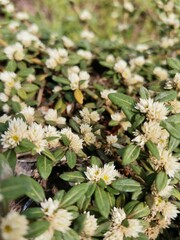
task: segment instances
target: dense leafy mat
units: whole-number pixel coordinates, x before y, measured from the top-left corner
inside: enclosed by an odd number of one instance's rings
[[[42,28],[33,23],[27,13],[17,12],[8,0],[0,0],[0,104],[1,114],[0,121],[1,143],[0,167],[1,191],[0,195],[1,211],[1,239],[6,240],[42,239],[49,240],[103,239],[107,240],[136,239],[178,239],[178,224],[177,219],[180,196],[178,189],[180,164],[178,160],[180,155],[180,103],[179,99],[180,79],[179,43],[178,38],[180,22],[178,18],[179,5],[177,1],[157,1],[158,20],[153,27],[158,37],[154,42],[139,44],[126,44],[119,41],[117,36],[125,34],[129,23],[136,12],[136,7],[130,2],[125,2],[123,6],[116,1],[115,7],[121,9],[125,21],[119,25],[115,40],[105,40],[96,36],[88,27],[93,23],[93,15],[87,9],[77,13],[84,29],[73,40],[66,36],[55,34],[43,26]]]

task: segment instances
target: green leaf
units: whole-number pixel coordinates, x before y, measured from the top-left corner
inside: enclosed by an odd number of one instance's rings
[[[130,144],[130,145],[126,147],[124,153],[123,152],[122,164],[125,165],[126,165],[136,160],[138,157],[140,153],[140,147],[136,145]]]
[[[84,174],[78,171],[74,171],[72,172],[66,172],[60,175],[60,178],[66,181],[71,182],[83,182],[85,181],[85,177]]]
[[[27,84],[23,84],[22,87],[27,93],[28,91],[28,93],[37,91],[39,88],[37,85],[30,83],[32,84],[25,83]]]
[[[47,221],[39,220],[41,221],[37,221],[29,224],[29,228],[28,232],[26,236],[28,238],[34,238],[39,236],[45,232],[47,229],[48,231],[48,229],[50,225],[51,224]]]
[[[170,67],[176,70],[178,71],[176,72],[180,72],[180,61],[177,59],[173,58],[169,58],[168,60],[167,58],[167,62]]]
[[[94,236],[99,237],[99,236],[103,236],[103,234],[107,232],[110,227],[110,222],[105,222],[103,223],[98,225],[98,227],[95,232],[94,235]]]
[[[83,183],[75,186],[74,186],[68,191],[63,199],[63,200],[61,204],[62,207],[73,205],[76,202],[87,192],[89,185],[90,184],[84,183]]]
[[[46,180],[49,176],[51,173],[53,166],[53,165],[52,161],[45,156],[41,155],[39,157],[38,155],[37,162],[37,168],[42,178]]]
[[[139,125],[141,125],[145,119],[145,116],[140,114],[136,114],[134,120],[133,124],[132,125],[132,126],[135,130]]]
[[[60,204],[65,194],[65,191],[63,190],[61,190],[57,192],[54,197],[54,200],[58,200]]]
[[[132,219],[140,218],[144,217],[150,214],[150,210],[147,204],[142,202],[140,203],[138,203],[128,215],[127,217],[130,218],[134,218]]]
[[[12,149],[10,149],[5,152],[3,154],[8,162],[11,168],[14,170],[16,165],[16,161],[17,157],[16,159],[16,154],[14,150]]]
[[[76,159],[77,159],[76,155],[72,150],[68,150],[66,153],[66,157],[68,166],[71,168],[71,169],[75,167],[76,163]]]
[[[27,95],[24,89],[22,88],[20,88],[17,92],[18,95],[21,99],[26,100],[28,96]]]
[[[175,188],[173,189],[171,194],[173,194],[171,195],[175,197],[179,200],[177,201],[180,201],[180,192],[176,189]]]
[[[155,97],[155,101],[164,102],[166,102],[174,100],[177,96],[177,92],[173,90],[169,90],[171,91],[164,91],[160,93]]]
[[[6,71],[12,72],[16,72],[15,71],[17,67],[16,61],[14,60],[10,60],[10,62],[9,60],[6,68]]]
[[[178,125],[177,123],[169,122],[166,120],[164,121],[162,121],[160,125],[167,130],[170,134],[171,135],[177,139],[180,140],[180,133],[179,135],[180,131],[180,122]]]
[[[62,233],[63,237],[63,240],[80,240],[80,239],[77,233],[72,229],[68,230],[66,233]]]
[[[30,183],[28,177],[24,176],[18,176],[16,177],[11,177],[2,181],[1,182],[1,193],[6,200],[13,200],[17,199],[17,198],[27,194],[27,192],[30,187]]]
[[[19,113],[21,111],[21,107],[19,103],[18,102],[14,102],[12,101],[11,103],[13,110],[15,113]]]
[[[49,149],[45,149],[42,153],[54,162],[56,162],[56,158],[54,156],[50,151]]]
[[[45,199],[45,195],[43,189],[40,184],[33,179],[31,178],[29,178],[30,187],[27,190],[27,196],[32,199],[36,202],[41,202]]]
[[[42,218],[44,215],[43,210],[42,212],[41,208],[35,207],[33,208],[29,208],[22,212],[22,215],[24,215],[29,219],[35,219]]]
[[[124,179],[119,179],[115,180],[112,184],[112,187],[120,191],[125,192],[134,192],[141,189],[141,187],[140,183],[132,179],[128,179],[127,177],[127,179],[123,178]]]
[[[139,93],[141,98],[143,99],[147,99],[151,97],[150,96],[149,92],[146,88],[142,86],[140,89]]]
[[[110,211],[110,206],[108,196],[106,192],[103,190],[105,189],[103,189],[98,186],[97,187],[95,191],[95,202],[99,210],[99,211],[103,217],[108,218]]]
[[[167,184],[168,180],[167,174],[165,172],[161,171],[160,171],[157,175],[155,179],[155,185],[158,192],[159,192],[165,188]]]
[[[84,227],[84,222],[86,218],[86,215],[84,214],[82,215],[80,215],[75,221],[73,229],[80,235]]]
[[[159,160],[160,158],[159,151],[156,144],[154,143],[150,140],[149,139],[146,143],[146,145],[148,149],[155,158]]]
[[[91,165],[97,165],[98,167],[102,167],[102,163],[101,159],[95,156],[92,156],[90,160]]]
[[[180,143],[180,140],[177,139],[172,136],[170,136],[169,145],[168,144],[169,150],[170,152],[174,151],[176,148],[176,146],[177,148]]]
[[[65,146],[69,146],[70,142],[70,141],[67,137],[66,135],[61,135],[61,140]]]
[[[121,107],[128,119],[129,120],[131,120],[135,113],[131,110],[133,109],[135,104],[135,100],[131,97],[121,93],[112,93],[108,95],[108,97],[112,102],[114,104],[118,106],[119,107]]]
[[[19,146],[16,147],[15,150],[17,153],[28,152],[33,150],[36,146],[31,142],[27,139],[23,139],[20,143]]]
[[[80,128],[76,121],[75,121],[72,119],[69,120],[69,124],[72,128],[72,129],[78,133],[80,133]]]

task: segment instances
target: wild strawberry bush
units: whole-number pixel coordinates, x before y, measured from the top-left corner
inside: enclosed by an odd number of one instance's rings
[[[6,240],[52,240],[79,240],[102,239],[106,240],[137,239],[178,239],[177,220],[180,196],[178,188],[180,164],[178,160],[180,156],[180,94],[180,78],[179,43],[178,38],[180,22],[178,18],[179,5],[178,1],[157,1],[158,20],[154,26],[157,30],[157,41],[140,44],[123,44],[117,40],[102,40],[87,28],[93,20],[93,14],[86,10],[79,12],[79,17],[85,29],[73,40],[66,36],[57,35],[34,24],[27,13],[17,12],[8,0],[0,0],[0,104],[1,114],[0,121],[1,143],[0,167],[1,191],[0,195],[1,211],[1,239]],[[130,2],[125,1],[124,5],[118,5],[125,17],[124,22],[118,26],[120,34],[124,35],[137,8]]]

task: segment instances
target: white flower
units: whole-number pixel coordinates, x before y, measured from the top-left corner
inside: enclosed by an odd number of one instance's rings
[[[146,118],[147,116],[148,120],[153,120],[158,121],[165,120],[167,117],[168,111],[164,104],[165,103],[160,102],[156,102],[152,99],[151,98],[147,99],[141,99],[140,97],[140,102],[136,104],[135,108],[139,110],[143,113],[146,113]]]
[[[75,44],[74,43],[71,39],[65,36],[62,37],[62,38],[64,46],[67,48],[73,48]]]
[[[27,136],[28,140],[35,144],[36,146],[35,150],[36,150],[37,153],[39,153],[43,151],[47,145],[47,141],[44,138],[44,130],[41,124],[38,124],[34,122],[31,126],[30,125],[28,129]]]
[[[101,97],[104,99],[109,100],[108,95],[111,93],[116,93],[117,91],[113,89],[104,89],[106,90],[102,90],[101,93]]]
[[[24,20],[28,20],[29,19],[29,15],[25,12],[19,12],[16,14],[16,18],[23,21]]]
[[[59,146],[59,139],[60,135],[59,131],[57,131],[55,127],[48,125],[50,126],[45,126],[44,130],[45,132],[44,134],[45,138],[52,137],[58,137],[52,140],[48,141],[48,147],[51,148],[55,148]]]
[[[100,181],[98,180],[103,179],[106,184],[106,185],[110,185],[116,178],[116,177],[120,177],[120,175],[118,171],[114,169],[115,167],[114,165],[106,164],[105,164],[103,168],[100,168],[96,165],[92,165],[92,167],[87,167],[85,174],[88,180],[95,182]]]
[[[179,212],[176,206],[177,205],[175,205],[170,202],[166,202],[165,205],[162,210],[162,213],[166,220],[169,221],[172,219],[175,219],[177,216]]]
[[[149,47],[147,44],[138,44],[136,47],[136,48],[139,52],[143,52],[147,50]]]
[[[106,137],[106,139],[108,144],[111,145],[115,143],[117,143],[118,139],[116,135],[112,135],[112,134]]]
[[[3,135],[2,133],[1,140],[3,148],[13,148],[17,146],[21,141],[21,140],[27,136],[27,126],[25,122],[21,119],[19,118],[15,119],[15,118],[9,121],[9,126],[7,130]]]
[[[102,171],[102,168],[100,168],[96,165],[92,165],[92,167],[87,167],[85,174],[88,180],[94,182],[96,182],[100,180]]]
[[[0,123],[4,123],[12,118],[10,117],[12,116],[8,116],[7,114],[5,114],[1,116],[0,119]]]
[[[73,214],[64,209],[58,209],[56,213],[54,215],[51,221],[51,227],[55,230],[59,231],[63,233],[67,232],[70,228],[69,227],[71,224],[72,219],[73,219],[72,215]]]
[[[9,3],[9,4],[5,6],[5,11],[9,13],[13,13],[15,10],[15,8],[13,4]]]
[[[92,16],[90,12],[89,11],[85,9],[85,10],[82,11],[79,16],[80,20],[84,21],[91,20]]]
[[[157,76],[161,81],[166,80],[167,80],[168,76],[168,74],[167,70],[160,67],[155,67],[153,71],[153,74]]]
[[[145,56],[139,56],[135,58],[130,60],[130,63],[132,67],[137,67],[135,66],[140,67],[144,65],[146,61],[144,57]]]
[[[49,59],[46,60],[46,66],[49,68],[54,69],[56,66],[65,64],[68,60],[68,53],[65,48],[53,49],[49,48],[48,47],[47,52],[49,55]]]
[[[173,186],[169,185],[170,181],[170,178],[167,183],[167,184],[164,189],[161,190],[158,194],[159,196],[164,197],[170,197],[171,193],[173,189]]]
[[[10,108],[8,104],[4,104],[2,107],[3,112],[8,113],[9,113],[10,109]]]
[[[45,114],[45,120],[47,121],[51,121],[56,123],[57,124],[62,125],[60,124],[64,125],[66,122],[66,118],[62,117],[58,117],[58,114],[56,109],[53,109],[49,108],[47,112]]]
[[[68,139],[70,141],[69,146],[75,153],[77,153],[81,150],[82,150],[83,147],[82,142],[83,144],[83,140],[79,138],[80,137],[76,134],[74,134],[70,128],[63,128],[60,133],[60,135],[65,135]]]
[[[3,71],[5,72],[1,72],[0,75],[0,81],[1,79],[4,83],[9,82],[10,82],[15,79],[17,75],[13,72]]]
[[[180,101],[177,100],[177,99],[173,99],[175,100],[169,102],[169,103],[172,108],[171,112],[174,114],[180,113]]]
[[[143,133],[144,134],[140,134],[139,131],[135,131],[134,134],[136,137],[131,141],[137,142],[142,148],[146,142],[146,141],[151,140],[153,143],[158,144],[158,147],[161,148],[166,146],[167,144],[167,140],[169,136],[168,132],[166,130],[162,129],[158,122],[154,121],[148,121],[150,122],[146,122],[142,125],[141,129]]]
[[[29,47],[31,46],[33,42],[37,42],[39,41],[38,37],[29,32],[25,30],[23,30],[17,34],[17,40],[21,42],[22,42],[22,43],[25,47]]]
[[[123,220],[125,220],[126,218],[126,214],[124,211],[124,209],[114,207],[112,211],[112,225],[109,231],[104,234],[104,240],[123,240],[125,235],[125,237],[133,237],[135,238],[139,236],[139,233],[143,232],[143,227],[138,219],[127,219],[128,222],[128,227],[123,226]]]
[[[19,26],[20,25],[19,22],[13,21],[11,22],[10,23],[8,26],[9,29],[13,31],[15,31]]]
[[[29,32],[33,34],[37,34],[39,32],[39,28],[37,24],[31,24],[28,28],[28,32]]]
[[[30,73],[27,77],[27,79],[26,79],[28,83],[31,83],[35,81],[36,79],[35,75],[31,74]]]
[[[82,134],[88,133],[92,131],[92,127],[88,124],[81,124],[80,129]]]
[[[106,185],[110,185],[116,178],[116,177],[120,177],[120,175],[118,171],[116,169],[115,171],[115,166],[112,164],[113,165],[107,164],[106,163],[102,169],[101,175],[101,179],[103,179],[106,184]]]
[[[90,76],[86,71],[81,71],[78,69],[73,68],[75,69],[73,71],[72,67],[69,71],[68,78],[70,82],[70,86],[72,90],[80,89],[84,89],[88,87]],[[77,72],[77,70],[78,70],[80,71]],[[74,71],[76,70],[76,72]]]
[[[114,63],[115,59],[115,58],[112,54],[108,54],[110,55],[107,55],[106,60],[107,63]]]
[[[84,108],[79,112],[82,118],[83,118],[83,122],[87,124],[90,124],[91,121],[95,122],[99,121],[100,117],[97,111],[95,111],[89,112],[89,109],[88,108]]]
[[[125,70],[127,66],[127,62],[123,60],[119,60],[116,64],[115,62],[114,69],[115,71],[122,74],[124,70]]]
[[[52,216],[58,208],[59,206],[59,201],[55,200],[51,199],[53,198],[48,198],[48,200],[46,200],[43,202],[41,202],[41,209],[44,213],[46,216]]]
[[[1,219],[1,223],[0,230],[1,228],[1,233],[3,240],[24,240],[27,238],[23,237],[27,234],[28,228],[28,222],[25,216],[23,215],[19,215],[19,213],[15,212],[9,212],[5,217]]]
[[[176,73],[176,74],[173,80],[173,84],[174,88],[178,91],[180,91],[180,73]]]
[[[167,48],[174,46],[175,43],[179,41],[178,40],[177,38],[173,38],[163,37],[161,40],[161,44],[160,45],[161,47],[166,49]]]
[[[54,230],[50,225],[49,229],[39,236],[34,239],[35,240],[51,240],[53,238],[54,232]]]
[[[30,125],[34,120],[35,109],[29,106],[27,107],[25,107],[21,112],[24,116],[26,120]]]
[[[96,136],[91,132],[87,132],[89,133],[85,133],[83,137],[84,142],[88,145],[95,144],[96,140]]]
[[[81,32],[81,37],[86,40],[90,42],[92,42],[95,37],[95,34],[92,32],[86,29]]]
[[[81,234],[83,236],[89,237],[93,236],[98,226],[97,224],[97,220],[94,215],[90,215],[90,212],[88,212],[87,211],[86,216],[84,223],[83,230]]]
[[[77,54],[83,58],[87,60],[91,60],[93,56],[91,52],[90,51],[86,51],[86,50],[81,49],[77,51]]]
[[[113,121],[117,121],[120,122],[124,117],[125,119],[125,117],[123,113],[124,112],[116,112],[112,114],[111,113],[111,118]]]
[[[132,3],[127,1],[125,1],[124,4],[124,10],[125,8],[128,12],[132,13],[134,11],[134,7]]]
[[[5,102],[6,102],[10,99],[9,98],[5,93],[1,92],[0,95],[0,101]]]
[[[7,46],[4,50],[5,55],[6,53],[7,58],[11,60],[16,59],[14,60],[20,61],[25,58],[23,57],[25,56],[24,54],[23,47],[20,43],[16,43],[13,45]]]

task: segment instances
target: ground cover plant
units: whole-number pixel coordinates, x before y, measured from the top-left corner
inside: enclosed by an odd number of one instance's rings
[[[97,28],[104,27],[102,19],[98,20],[91,10],[83,7],[82,1],[68,1],[75,16],[75,21],[68,24],[67,19],[61,18],[61,31],[55,33],[49,29],[50,25],[44,26],[43,21],[39,25],[35,24],[38,20],[26,13],[18,11],[9,0],[0,0],[0,149],[0,240],[89,240],[93,239],[116,240],[179,239],[178,220],[180,193],[179,194],[180,165],[179,161],[180,153],[180,90],[179,29],[180,23],[179,16],[180,6],[178,1],[153,1],[154,20],[151,16],[152,12],[139,1],[114,1],[109,6],[111,13],[108,17],[110,22],[108,26],[111,30],[98,33]],[[142,20],[147,20],[144,30],[151,30],[149,41],[141,31]],[[148,22],[145,13],[150,14]],[[104,9],[100,9],[99,13],[103,14]]]

